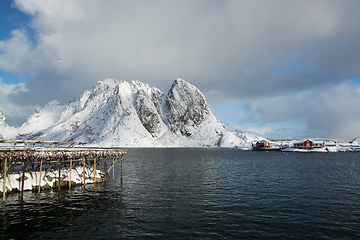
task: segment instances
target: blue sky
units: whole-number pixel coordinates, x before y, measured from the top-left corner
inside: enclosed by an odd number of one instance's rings
[[[215,116],[229,127],[236,127],[271,138],[326,137],[349,139],[360,135],[360,27],[360,1],[348,0],[313,1],[263,0],[173,0],[137,0],[131,1],[69,0],[38,1],[32,0],[1,0],[0,7],[0,105],[9,125],[18,126],[25,122],[35,106],[42,106],[53,100],[58,100],[62,105],[67,103],[95,85],[97,81],[112,78],[129,81],[138,80],[167,92],[175,78],[181,78],[198,87],[205,95]]]

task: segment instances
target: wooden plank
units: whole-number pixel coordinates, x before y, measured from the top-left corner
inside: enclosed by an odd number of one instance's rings
[[[51,169],[53,165],[53,163],[51,164],[50,165],[43,178],[41,179],[45,180],[45,176],[46,177],[48,173]]]
[[[112,162],[109,166],[108,169],[105,170],[104,168],[104,172],[106,172],[110,175],[109,173],[111,169],[114,165],[113,162],[114,164],[115,158],[114,156]]]
[[[15,166],[13,166],[9,164],[8,163],[9,167],[7,169],[7,175],[9,179],[9,171]],[[1,178],[3,178],[4,174],[4,172],[0,177]]]

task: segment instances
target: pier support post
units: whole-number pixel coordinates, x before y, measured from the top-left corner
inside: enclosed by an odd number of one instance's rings
[[[85,157],[83,157],[83,183],[85,189]]]
[[[38,190],[38,194],[40,194],[41,182],[42,167],[42,158],[40,161],[40,172],[39,183]]]
[[[22,182],[21,186],[22,184],[20,196],[22,201],[23,201],[24,186],[25,176],[26,166],[27,168],[26,163],[24,163],[23,166],[22,181]]]
[[[115,162],[115,158],[114,156],[112,165],[113,169],[113,182],[114,180],[114,174]]]
[[[58,190],[60,191],[61,177],[61,157],[59,160],[59,170],[58,185]]]
[[[4,163],[4,169],[3,184],[3,202],[5,202],[5,196],[6,186],[6,182],[7,166],[7,158],[5,158]]]
[[[71,189],[71,185],[72,177],[71,179],[72,165],[72,158],[70,158],[70,170],[68,171],[70,171],[69,175],[70,175],[69,185],[69,189]]]
[[[123,184],[123,157],[121,157],[121,187]]]
[[[106,182],[106,177],[107,173],[106,169],[107,171],[107,167],[106,160],[107,159],[105,156],[104,165],[104,174],[105,172],[104,177],[104,182]]]
[[[94,174],[94,182],[95,184],[96,170],[96,157],[94,157],[94,164],[93,168]]]

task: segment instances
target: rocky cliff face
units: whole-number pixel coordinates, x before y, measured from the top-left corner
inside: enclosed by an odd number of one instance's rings
[[[201,124],[209,117],[213,117],[209,107],[204,96],[197,88],[183,80],[177,79],[173,84],[170,89],[167,95],[164,99],[163,111],[164,121],[169,127],[171,131],[179,135],[183,135],[188,137],[192,135]]]
[[[138,81],[127,82],[110,79],[101,81],[90,91],[86,91],[78,98],[63,106],[54,101],[41,108],[36,108],[27,121],[19,130],[21,138],[54,141],[74,141],[96,146],[143,147],[183,147],[190,146],[195,147],[207,145],[214,146],[230,147],[239,144],[241,140],[229,132],[224,127],[213,115],[204,96],[196,87],[181,79],[176,79],[166,95],[158,89]]]

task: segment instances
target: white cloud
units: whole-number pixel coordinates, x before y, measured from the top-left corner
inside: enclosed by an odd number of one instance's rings
[[[27,58],[31,55],[31,44],[28,39],[24,30],[15,29],[11,33],[11,38],[4,41],[0,41],[0,50],[2,53],[0,56],[0,66],[2,70],[18,73],[29,71],[29,68],[23,63],[29,62]]]
[[[109,1],[105,2],[94,0],[84,1],[57,1],[17,0],[16,5],[23,11],[34,16],[31,25],[38,35],[38,44],[30,51],[23,52],[27,62],[12,62],[7,53],[2,56],[6,61],[22,69],[27,65],[32,66],[34,76],[49,66],[55,75],[71,71],[71,77],[82,76],[93,83],[110,75],[122,79],[139,79],[169,86],[168,82],[178,76],[197,82],[199,87],[204,86],[209,89],[218,84],[219,79],[226,79],[230,84],[234,84],[234,79],[244,78],[238,73],[254,67],[265,75],[282,66],[285,62],[292,61],[299,56],[306,47],[314,41],[328,38],[344,32],[344,25],[348,26],[346,31],[352,31],[356,26],[351,27],[348,23],[354,21],[351,17],[352,6],[332,1],[262,1],[258,2],[248,1],[168,1]],[[65,60],[61,69],[52,65],[58,57]],[[247,88],[251,83],[251,79],[241,79]],[[220,94],[225,98],[223,91],[227,87],[226,83],[220,90]],[[80,85],[85,85],[84,79]]]
[[[358,46],[360,39],[360,30],[358,26],[360,2],[351,0],[301,1],[276,0],[272,1],[232,0],[181,0],[177,1],[159,0],[152,1],[142,0],[127,1],[113,0],[104,1],[96,0],[57,0],[53,1],[31,0],[15,0],[17,7],[22,11],[30,15],[32,20],[30,25],[13,31],[11,37],[0,42],[0,68],[14,73],[29,74],[30,78],[26,86],[28,91],[18,95],[10,94],[8,100],[19,106],[34,105],[43,105],[55,99],[64,104],[78,96],[85,90],[94,86],[98,80],[110,78],[130,80],[137,79],[166,91],[176,77],[180,77],[197,86],[205,95],[210,103],[269,98],[290,92],[303,92],[296,97],[301,99],[301,94],[309,95],[312,89],[340,83],[344,80],[360,76]],[[266,121],[278,121],[278,117],[291,119],[288,115],[307,118],[309,128],[317,126],[310,113],[296,101],[285,99],[290,102],[283,102],[279,100],[275,103],[288,111],[273,109],[279,116],[263,113]],[[343,108],[327,109],[324,114],[343,113]],[[297,64],[293,71],[281,71],[292,63]],[[248,112],[245,121],[252,121],[255,115]],[[303,114],[293,113],[294,109],[302,109]],[[338,119],[338,123],[343,123],[345,119]],[[330,114],[328,118],[336,118]],[[58,63],[60,57],[63,63]],[[281,73],[274,76],[275,72]],[[320,128],[325,129],[324,124]]]

